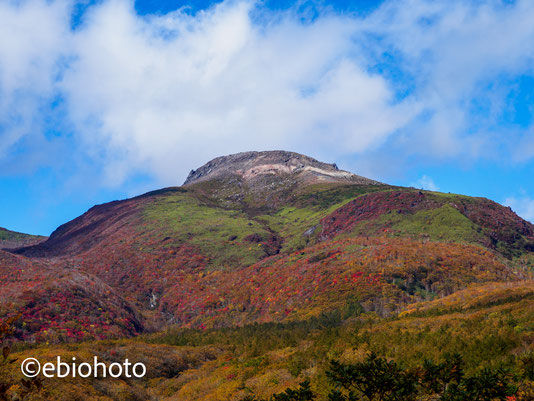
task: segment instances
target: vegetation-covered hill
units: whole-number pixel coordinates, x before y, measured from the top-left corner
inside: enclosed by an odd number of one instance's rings
[[[531,300],[534,254],[534,226],[491,200],[384,185],[291,152],[249,152],[219,158],[192,172],[184,186],[157,190],[132,199],[95,206],[86,213],[58,228],[46,241],[0,254],[0,274],[4,288],[0,300],[0,318],[17,317],[11,337],[22,347],[34,347],[44,343],[60,345],[42,351],[44,355],[71,350],[88,353],[90,347],[97,346],[105,356],[112,352],[133,352],[136,357],[178,345],[186,348],[171,348],[181,367],[162,374],[154,364],[154,377],[143,383],[83,384],[89,395],[109,396],[114,391],[139,392],[139,399],[240,399],[249,389],[260,397],[266,397],[309,376],[315,389],[327,388],[325,372],[330,358],[359,360],[372,350],[412,368],[428,357],[437,361],[445,351],[460,351],[470,372],[497,361],[518,371],[521,357],[532,351]],[[67,346],[61,344],[115,338],[113,342]],[[61,392],[79,388],[79,382],[59,386]],[[185,351],[189,362],[180,365]],[[123,338],[144,334],[133,341]]]
[[[13,249],[22,247],[26,246],[30,246],[46,240],[46,237],[34,235],[30,235],[7,230],[7,229],[0,227],[0,249],[7,248]]]
[[[532,338],[534,334],[534,287],[532,281],[511,283],[489,283],[471,286],[461,292],[438,300],[416,305],[408,311],[385,320],[372,313],[337,311],[306,320],[283,323],[266,323],[219,329],[184,329],[173,327],[157,333],[129,339],[48,346],[14,351],[8,358],[18,363],[28,357],[35,357],[43,362],[52,361],[60,354],[65,361],[76,355],[77,361],[91,361],[94,355],[109,363],[126,359],[145,362],[149,373],[145,379],[78,379],[45,379],[42,388],[32,387],[27,400],[177,400],[186,401],[209,400],[244,400],[247,396],[262,399],[284,392],[288,388],[295,389],[305,380],[310,380],[313,393],[319,401],[325,400],[336,387],[327,375],[332,360],[347,365],[364,362],[372,352],[421,378],[426,359],[438,365],[455,352],[461,356],[463,372],[467,378],[502,373],[506,386],[515,389],[513,398],[476,398],[482,400],[532,400],[534,396],[534,355],[532,351]],[[9,364],[0,364],[0,376],[9,389],[6,393],[10,396],[21,392],[21,372]],[[418,400],[445,399],[421,385],[417,386]],[[467,401],[475,398],[455,398]]]

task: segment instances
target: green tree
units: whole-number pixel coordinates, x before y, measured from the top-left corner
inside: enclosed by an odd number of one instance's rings
[[[374,353],[370,353],[364,361],[353,364],[345,364],[335,361],[331,362],[327,375],[336,388],[329,396],[329,400],[334,401],[349,401],[361,399],[372,401],[406,401],[415,399],[418,385],[418,378],[415,372],[405,370],[394,361],[388,361],[384,358],[379,357]]]
[[[287,388],[283,393],[275,394],[268,401],[314,401],[316,398],[311,389],[309,380],[305,380],[305,381],[301,383],[297,389],[293,389]],[[252,396],[248,396],[241,400],[244,401],[266,401]]]
[[[446,354],[443,362],[436,364],[432,361],[426,360],[423,365],[422,384],[427,393],[434,394],[443,394],[453,388],[457,388],[464,378],[464,364],[462,356],[457,353],[453,354]]]

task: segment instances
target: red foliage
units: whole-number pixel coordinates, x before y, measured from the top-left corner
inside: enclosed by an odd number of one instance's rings
[[[364,309],[386,315],[428,295],[445,296],[474,282],[513,280],[520,277],[491,251],[478,246],[418,241],[413,239],[380,237],[336,239],[337,234],[350,231],[359,221],[375,219],[385,213],[406,213],[439,207],[444,203],[431,195],[410,191],[387,191],[358,197],[322,220],[324,241],[291,254],[276,254],[281,240],[274,234],[268,238],[248,237],[244,240],[263,244],[269,256],[251,266],[211,266],[209,255],[203,255],[190,243],[168,242],[162,233],[148,227],[139,211],[151,200],[149,196],[97,207],[56,231],[48,243],[21,252],[30,255],[49,256],[32,259],[0,251],[0,278],[3,282],[0,297],[0,318],[23,310],[23,319],[17,329],[18,338],[39,341],[72,341],[133,335],[145,330],[173,324],[202,329],[217,326],[305,318],[333,308],[343,309],[348,303],[359,302]],[[503,207],[477,206],[477,202],[458,200],[454,207],[479,224],[505,237],[507,226],[529,237],[532,233],[531,227]]]
[[[363,195],[351,201],[328,216],[321,220],[322,230],[321,238],[330,239],[343,232],[350,232],[356,224],[362,221],[375,219],[386,213],[394,212],[397,213],[412,213],[416,211],[435,208],[441,206],[439,202],[422,192],[388,191]]]

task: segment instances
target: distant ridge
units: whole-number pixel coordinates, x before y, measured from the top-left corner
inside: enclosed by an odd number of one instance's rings
[[[47,238],[43,236],[26,234],[12,231],[6,229],[0,226],[0,249],[7,249],[16,248],[24,246],[30,246],[46,240]]]

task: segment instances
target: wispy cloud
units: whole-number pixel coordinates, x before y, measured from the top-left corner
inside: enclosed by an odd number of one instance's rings
[[[68,141],[72,158],[94,164],[106,185],[119,185],[134,173],[151,174],[164,184],[175,184],[186,175],[188,169],[214,156],[243,150],[284,148],[304,152],[331,161],[356,155],[364,162],[367,154],[381,152],[381,160],[415,155],[422,158],[467,158],[501,157],[495,149],[512,145],[519,135],[529,143],[529,131],[500,136],[504,105],[515,77],[532,73],[534,45],[534,2],[518,1],[510,4],[493,1],[389,1],[365,18],[320,9],[316,19],[303,19],[296,10],[270,12],[252,1],[227,1],[192,15],[182,10],[163,15],[141,17],[135,13],[132,0],[105,0],[88,8],[78,28],[71,29],[72,1],[26,0],[0,3],[0,34],[13,40],[0,42],[0,160],[14,150],[30,152],[36,142],[40,148],[64,149],[56,143]],[[428,189],[436,188],[431,180],[424,182]]]
[[[0,42],[0,157],[5,157],[7,151],[22,138],[42,130],[46,122],[46,116],[56,92],[56,77],[60,72],[61,68],[59,64],[69,35],[66,23],[69,17],[69,9],[66,2],[48,2],[44,1],[23,2],[5,1],[0,3],[0,36],[5,39]]]
[[[510,197],[505,200],[504,204],[511,207],[518,215],[529,221],[534,222],[534,199],[524,195],[517,197]]]
[[[438,191],[439,189],[432,178],[424,174],[421,178],[414,182],[410,184],[410,186],[421,189],[423,189],[431,191]]]

